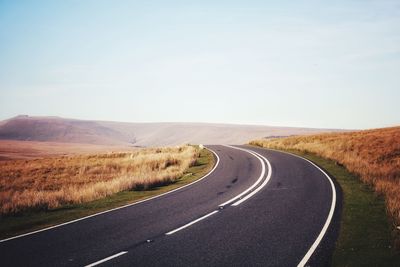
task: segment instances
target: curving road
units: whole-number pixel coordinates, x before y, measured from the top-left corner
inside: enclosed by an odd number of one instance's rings
[[[285,153],[251,147],[208,146],[216,155],[218,162],[213,171],[205,178],[189,186],[147,201],[32,234],[0,241],[1,266],[188,266],[322,266],[329,265],[338,230],[340,203],[340,192],[327,175],[315,165],[301,158]]]

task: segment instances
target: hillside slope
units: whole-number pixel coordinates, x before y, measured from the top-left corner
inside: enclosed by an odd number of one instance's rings
[[[96,122],[90,121],[85,121],[66,119],[54,117],[40,117],[18,116],[3,122],[0,126],[0,139],[32,141],[47,141],[56,142],[77,143],[100,144],[106,145],[127,143],[129,141],[129,137],[113,129],[103,126]]]
[[[102,145],[124,145],[145,147],[150,146],[156,146],[179,145],[185,143],[220,144],[242,144],[246,142],[250,139],[259,138],[270,136],[285,136],[303,134],[319,133],[330,130],[303,128],[279,127],[265,126],[243,125],[198,123],[135,123],[119,122],[89,121],[59,118],[57,117],[41,117],[18,116],[0,123],[0,139],[9,140],[42,141],[73,143],[82,143]]]

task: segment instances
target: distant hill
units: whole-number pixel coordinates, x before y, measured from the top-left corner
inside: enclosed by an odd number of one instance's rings
[[[121,133],[112,129],[101,125],[96,122],[66,119],[55,117],[40,117],[18,116],[17,117],[7,120],[0,125],[0,139],[18,140],[37,141],[45,141],[75,143],[102,144],[119,144],[128,142],[128,139]]]
[[[45,141],[71,143],[81,143],[103,145],[157,146],[174,145],[185,143],[218,144],[242,144],[247,142],[252,139],[274,136],[283,136],[318,133],[322,132],[335,131],[335,130],[303,128],[244,125],[199,123],[130,123],[124,122],[90,121],[70,119],[66,119],[57,117],[34,117],[24,115],[5,120],[0,122],[0,139],[13,140],[40,141]]]

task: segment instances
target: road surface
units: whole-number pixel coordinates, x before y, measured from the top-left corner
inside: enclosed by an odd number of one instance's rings
[[[337,187],[323,171],[304,159],[285,153],[246,146],[234,147],[216,145],[207,147],[215,152],[218,162],[213,171],[205,178],[189,186],[145,202],[112,211],[40,232],[0,242],[0,266],[216,266],[322,266],[329,265],[338,228],[340,204],[340,193]]]

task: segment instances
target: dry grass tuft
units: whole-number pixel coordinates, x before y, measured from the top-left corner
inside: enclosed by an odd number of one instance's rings
[[[373,186],[376,191],[384,196],[386,201],[387,210],[394,220],[397,225],[400,225],[400,127],[394,127],[380,129],[343,133],[337,133],[313,135],[309,136],[300,136],[277,139],[268,139],[251,141],[250,144],[275,149],[292,149],[314,153],[318,155],[335,161],[343,165],[351,172],[359,176],[362,181]]]
[[[173,148],[158,148],[137,150],[131,153],[115,153],[38,159],[32,160],[13,160],[0,162],[0,214],[4,215],[16,213],[28,209],[53,209],[62,205],[86,202],[105,197],[124,190],[142,190],[161,185],[167,184],[175,181],[181,177],[186,169],[195,164],[199,153],[194,146],[182,146]]]

